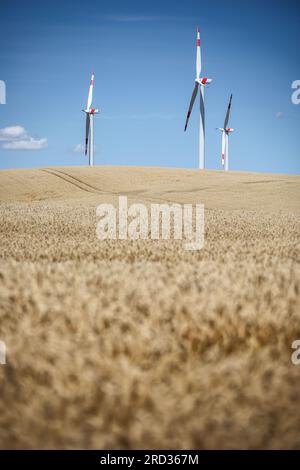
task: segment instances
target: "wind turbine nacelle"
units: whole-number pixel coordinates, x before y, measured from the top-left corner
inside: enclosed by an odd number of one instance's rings
[[[87,109],[83,110],[85,113],[90,114],[95,114],[99,113],[99,109],[93,108],[91,109]]]
[[[213,80],[206,77],[204,77],[202,78],[196,79],[195,81],[201,85],[203,85],[203,86],[211,84]]]
[[[232,128],[226,128],[226,132],[229,133],[233,132],[235,130]]]

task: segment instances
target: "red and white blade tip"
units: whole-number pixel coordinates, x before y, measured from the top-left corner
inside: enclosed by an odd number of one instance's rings
[[[197,47],[200,47],[200,29],[198,25],[197,30]]]

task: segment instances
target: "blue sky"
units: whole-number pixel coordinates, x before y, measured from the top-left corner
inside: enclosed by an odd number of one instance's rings
[[[74,152],[74,147],[84,142],[85,122],[81,109],[86,105],[90,75],[93,70],[96,74],[93,104],[102,110],[95,120],[96,164],[139,165],[194,168],[198,165],[198,137],[199,115],[197,107],[193,110],[188,131],[182,132],[195,78],[195,40],[197,23],[201,29],[203,74],[215,80],[206,93],[206,168],[221,169],[221,134],[214,129],[223,125],[229,95],[233,92],[233,106],[230,124],[236,130],[230,138],[230,165],[232,170],[295,173],[300,171],[300,105],[291,104],[292,82],[300,78],[299,30],[300,0],[231,0],[214,2],[187,0],[183,2],[165,1],[67,1],[3,0],[0,7],[0,79],[5,81],[7,90],[6,103],[0,107],[0,168],[37,167],[56,165],[85,165],[87,161],[83,154]],[[23,150],[8,149],[4,128],[17,126],[18,139],[37,149]]]

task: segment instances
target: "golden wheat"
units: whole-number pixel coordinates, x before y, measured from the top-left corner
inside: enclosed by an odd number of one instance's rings
[[[97,167],[3,171],[0,175],[0,338],[7,345],[7,364],[0,367],[0,448],[202,448],[300,448],[300,367],[291,363],[291,343],[300,337],[299,267],[299,177],[176,170]],[[197,252],[186,252],[181,241],[99,241],[96,236],[96,205],[102,202],[117,202],[118,194],[127,195],[132,202],[185,202],[206,204],[205,248]]]

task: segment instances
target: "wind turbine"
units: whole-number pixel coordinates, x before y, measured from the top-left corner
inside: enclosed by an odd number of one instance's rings
[[[192,110],[198,92],[199,84],[200,86],[200,118],[199,141],[199,168],[204,170],[205,164],[205,107],[204,94],[205,86],[210,84],[213,80],[206,77],[200,78],[201,70],[201,53],[200,34],[200,30],[198,26],[197,31],[197,38],[196,61],[196,73],[195,86],[192,95],[188,111],[184,130],[186,131]]]
[[[85,154],[86,156],[89,149],[89,165],[93,167],[94,159],[94,115],[98,113],[99,109],[91,108],[93,95],[94,79],[95,75],[93,71],[91,78],[87,103],[87,108],[81,111],[86,112],[86,126],[85,149]]]
[[[225,171],[229,171],[229,134],[233,132],[235,130],[227,127],[230,115],[231,109],[232,98],[232,94],[231,94],[226,114],[223,128],[217,128],[218,131],[219,129],[222,133],[222,166]]]

